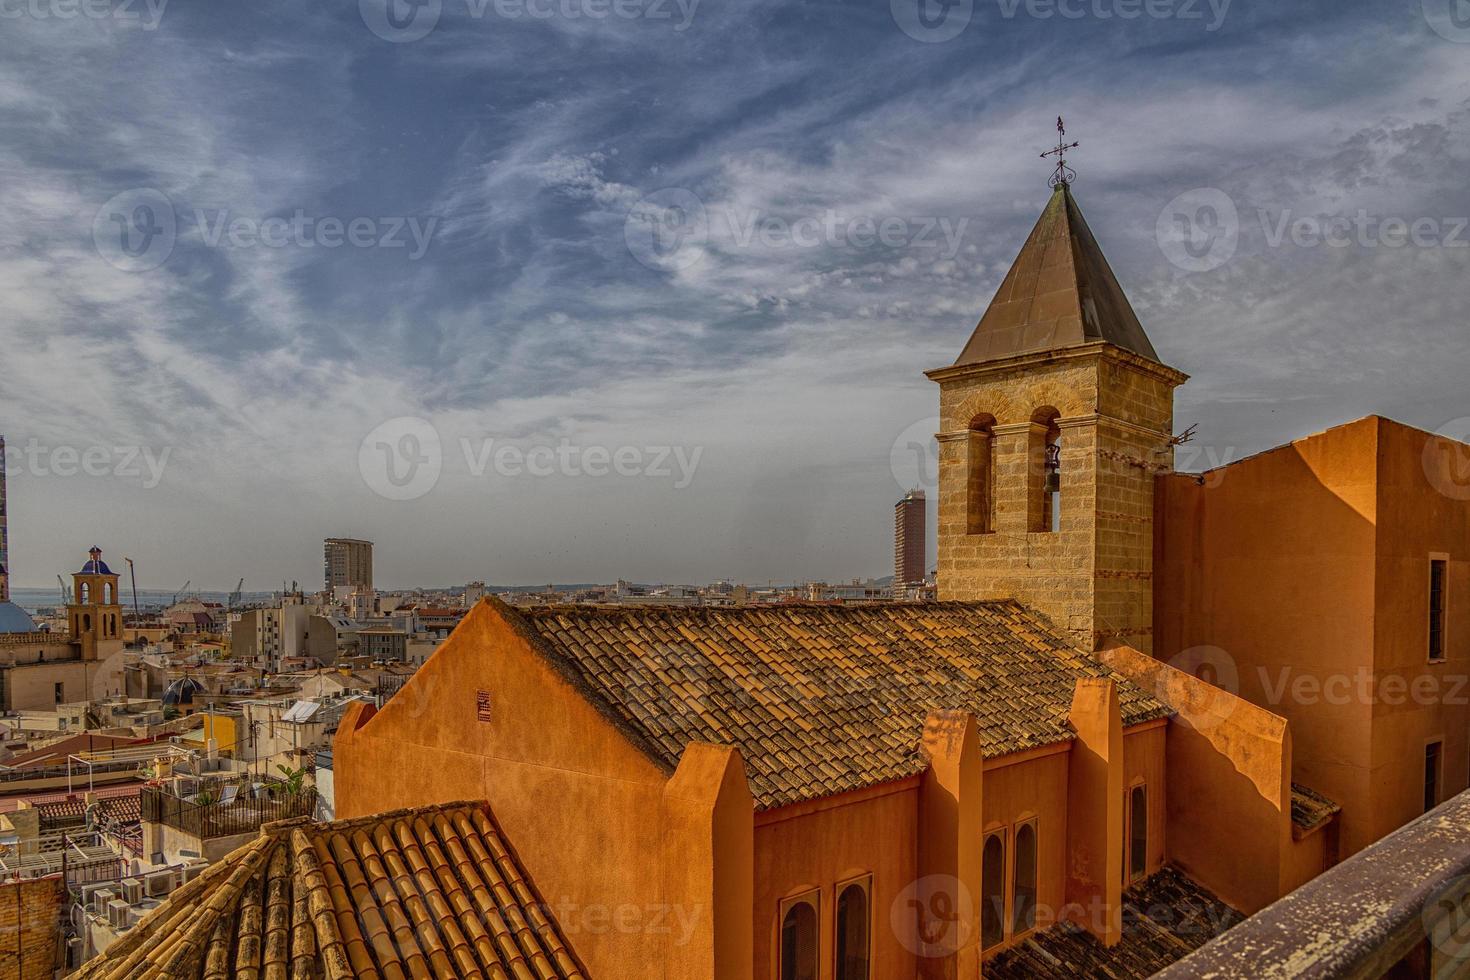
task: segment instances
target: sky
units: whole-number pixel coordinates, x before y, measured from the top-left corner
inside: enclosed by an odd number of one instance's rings
[[[938,388],[921,373],[954,361],[1046,201],[1057,115],[1066,116],[1074,193],[1163,360],[1193,376],[1176,396],[1178,427],[1199,426],[1179,465],[1201,470],[1373,412],[1455,436],[1470,435],[1470,229],[1470,11],[1461,0],[559,0],[251,0],[0,0],[0,433],[6,437],[13,583],[37,588],[80,566],[90,545],[135,559],[142,586],[269,589],[286,579],[318,583],[324,536],[374,539],[378,586],[588,581],[837,580],[892,572],[892,506],[909,486],[931,484]]]

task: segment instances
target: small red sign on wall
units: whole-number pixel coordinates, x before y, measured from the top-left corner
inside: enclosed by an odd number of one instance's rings
[[[490,722],[492,719],[491,708],[491,697],[489,692],[484,690],[478,690],[476,694],[477,719],[482,722]]]

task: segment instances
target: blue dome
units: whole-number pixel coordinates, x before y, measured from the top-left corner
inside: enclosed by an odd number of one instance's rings
[[[36,627],[32,619],[23,609],[11,602],[0,602],[0,634],[13,634],[34,632]]]
[[[207,691],[202,684],[189,675],[169,682],[163,693],[162,700],[165,705],[192,705],[196,694]]]
[[[90,560],[85,563],[78,574],[82,574],[86,575],[95,574],[109,575],[113,574],[111,570],[105,562],[100,560],[94,561]]]

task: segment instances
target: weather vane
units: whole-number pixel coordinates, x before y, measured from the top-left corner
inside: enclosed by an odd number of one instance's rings
[[[1059,116],[1057,120],[1058,144],[1056,148],[1041,154],[1042,159],[1053,156],[1057,156],[1057,166],[1049,182],[1049,186],[1056,187],[1062,185],[1069,185],[1076,178],[1076,172],[1065,163],[1065,153],[1069,150],[1077,147],[1081,144],[1076,141],[1069,143],[1065,141],[1066,132],[1063,119]]]

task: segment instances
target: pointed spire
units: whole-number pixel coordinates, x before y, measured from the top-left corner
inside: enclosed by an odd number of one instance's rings
[[[1158,362],[1158,357],[1065,182],[1056,185],[1051,199],[955,365],[960,366],[994,361],[1020,354],[1060,349],[1102,340]]]

